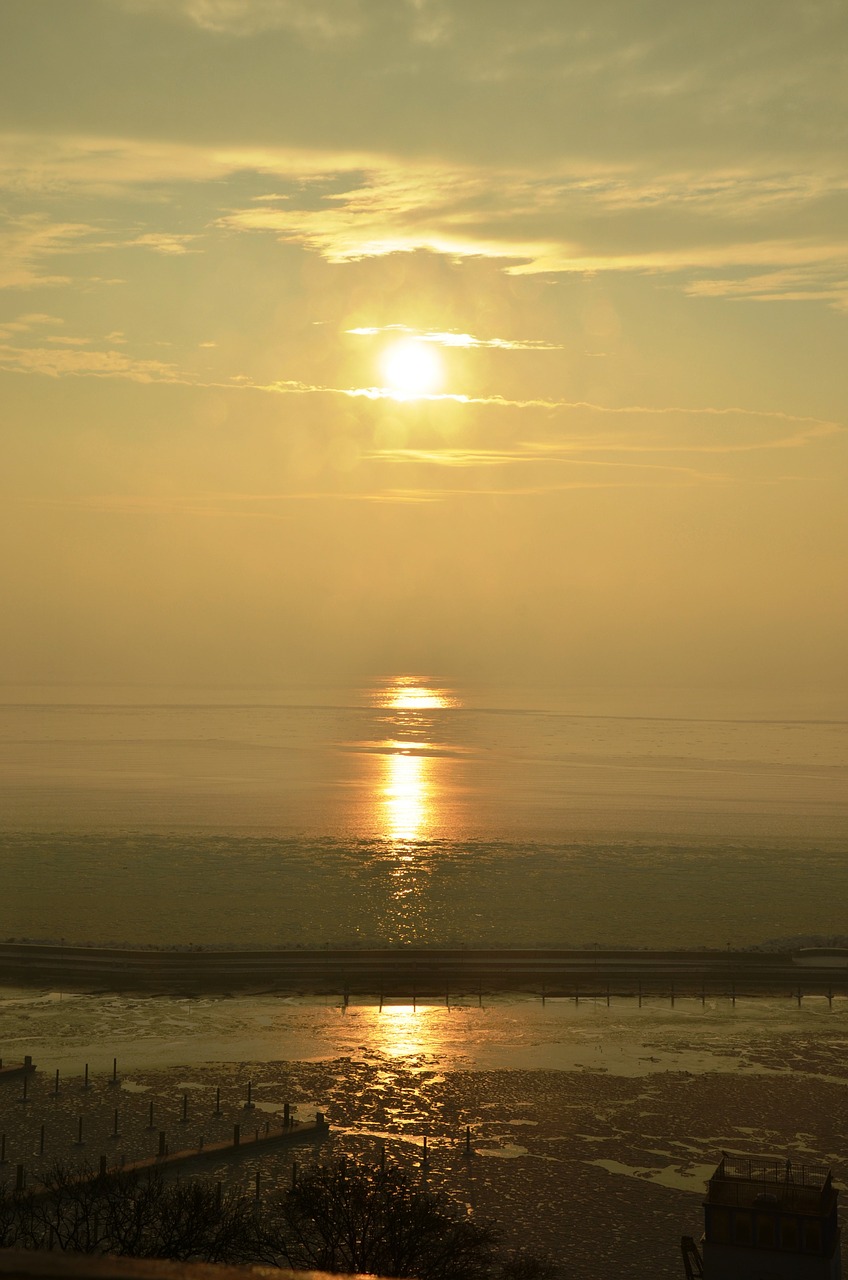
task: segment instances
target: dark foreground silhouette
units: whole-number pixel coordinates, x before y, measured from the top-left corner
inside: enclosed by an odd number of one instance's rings
[[[391,1166],[374,1168],[343,1159],[305,1169],[291,1189],[261,1204],[242,1191],[223,1192],[207,1179],[168,1180],[159,1172],[98,1175],[56,1164],[43,1185],[20,1193],[0,1186],[0,1247],[55,1249],[71,1252],[235,1264],[261,1264],[335,1273],[363,1272],[422,1280],[560,1280],[561,1273],[550,1259],[532,1253],[502,1253],[496,1227],[459,1215],[447,1199],[417,1187],[403,1169]]]

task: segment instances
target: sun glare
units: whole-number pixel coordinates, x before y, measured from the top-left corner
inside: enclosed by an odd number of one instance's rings
[[[438,390],[442,381],[442,368],[439,356],[431,345],[412,339],[404,339],[393,344],[384,351],[380,364],[382,375],[393,394],[402,399],[412,399],[430,394]]]

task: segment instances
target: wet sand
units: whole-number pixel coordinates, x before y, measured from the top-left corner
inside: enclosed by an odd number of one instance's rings
[[[49,1123],[47,1157],[92,1158],[121,1146],[129,1156],[153,1154],[160,1128],[183,1144],[227,1134],[234,1121],[253,1126],[276,1119],[287,1100],[301,1119],[325,1110],[333,1128],[326,1143],[298,1150],[299,1162],[343,1151],[376,1161],[382,1148],[474,1213],[497,1220],[508,1237],[567,1252],[574,1280],[613,1273],[632,1280],[680,1277],[679,1236],[700,1233],[702,1185],[723,1149],[829,1163],[843,1184],[848,1176],[845,1138],[848,1127],[848,1001],[767,1001],[650,1003],[640,1010],[634,1001],[539,1002],[509,1000],[454,1008],[333,1004],[276,998],[200,1001],[92,996],[60,1000],[4,992],[5,1054],[28,1041],[39,1066],[27,1107],[17,1101],[21,1087],[9,1084],[0,1091],[0,1105],[12,1162],[23,1152],[35,1175],[40,1125]],[[264,1192],[288,1185],[292,1154],[278,1151],[259,1160]],[[251,1187],[258,1161],[248,1153],[209,1169],[209,1175]],[[60,1097],[50,1098],[55,1063],[63,1065]],[[120,1086],[108,1085],[113,1052],[119,1057]],[[85,1148],[74,1148],[79,1114],[84,1116]],[[82,1062],[91,1061],[92,1089],[83,1090]],[[248,1079],[252,1082],[256,1110],[244,1112]],[[109,1139],[117,1106],[121,1139]],[[472,1155],[465,1151],[465,1126],[472,1128]],[[430,1160],[422,1167],[423,1136],[427,1135]],[[188,1095],[188,1122],[181,1121],[183,1095]],[[223,1115],[213,1116],[219,1086]],[[147,1128],[151,1100],[156,1126]]]

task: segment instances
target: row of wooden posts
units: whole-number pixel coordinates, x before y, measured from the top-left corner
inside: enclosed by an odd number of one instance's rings
[[[134,1166],[127,1166],[122,1155],[119,1165],[109,1166],[108,1157],[101,1153],[97,1173],[91,1176],[102,1178],[128,1170]],[[16,1163],[15,1194],[23,1194],[26,1189],[26,1166],[22,1163]],[[160,1131],[158,1153],[156,1160],[164,1160],[169,1154],[166,1131]],[[423,1137],[421,1165],[425,1168],[429,1162],[428,1139],[426,1133]],[[254,1174],[255,1197],[258,1203],[261,1196],[261,1170],[257,1168]],[[471,1127],[466,1125],[465,1134],[465,1155],[470,1156],[472,1152]],[[241,1143],[240,1125],[233,1125],[232,1147],[239,1147]],[[292,1189],[296,1188],[298,1175],[298,1163],[294,1159],[292,1163],[291,1182]],[[220,1181],[216,1183],[216,1194],[218,1209],[221,1205],[222,1185]],[[386,1149],[384,1143],[381,1148],[381,1168],[384,1172],[386,1165]],[[203,1153],[203,1138],[197,1151],[183,1153],[187,1158]],[[44,1128],[42,1125],[41,1136],[41,1148],[43,1154]],[[260,1129],[256,1127],[255,1140],[259,1141]],[[140,1162],[143,1167],[153,1167],[149,1162]],[[5,1158],[5,1135],[2,1135],[4,1156]],[[266,1135],[269,1130],[269,1121],[265,1125]],[[82,1131],[82,1118],[80,1118],[80,1134]],[[319,1113],[319,1119],[323,1120]]]
[[[22,1095],[19,1101],[26,1103],[31,1101],[28,1088],[29,1077],[36,1069],[31,1063],[31,1059],[27,1058],[22,1077]],[[248,1080],[247,1089],[247,1096],[243,1109],[250,1110],[256,1109],[252,1097],[253,1082]],[[109,1080],[109,1086],[115,1086],[120,1083],[117,1071],[117,1059],[113,1057],[113,1065],[112,1074]],[[52,1096],[57,1097],[60,1092],[60,1072],[58,1067],[55,1072]],[[83,1090],[88,1091],[91,1086],[88,1062],[84,1066],[84,1075]],[[220,1085],[216,1089],[216,1100],[215,1115],[221,1115],[220,1098]],[[187,1121],[188,1093],[183,1093],[183,1121]],[[150,1122],[148,1127],[153,1127],[153,1102],[150,1106]],[[284,1103],[287,1124],[290,1110],[289,1104]],[[0,1058],[0,1067],[2,1067],[2,1058]]]
[[[33,1102],[29,1089],[29,1077],[36,1070],[28,1054],[22,1068],[22,1092],[19,1103],[28,1104]],[[292,1117],[290,1103],[284,1102],[282,1131],[292,1130],[297,1122]],[[77,1119],[77,1135],[72,1145],[79,1147],[84,1146],[84,1118],[81,1114]],[[248,1081],[246,1099],[243,1104],[244,1111],[254,1111],[256,1106],[253,1100],[253,1081]],[[117,1107],[113,1110],[113,1127],[110,1136],[114,1140],[120,1137],[120,1113]],[[6,1148],[8,1136],[3,1131],[0,1135],[0,1166],[7,1164]],[[188,1123],[189,1094],[183,1092],[180,1123]],[[221,1087],[216,1086],[214,1116],[220,1118],[223,1114],[221,1103]],[[111,1077],[108,1082],[110,1086],[117,1086],[119,1082],[117,1058],[113,1058]],[[38,1155],[44,1157],[46,1126],[40,1125]],[[147,1130],[155,1130],[154,1102],[149,1102]],[[91,1087],[89,1064],[85,1062],[82,1089],[87,1092]],[[60,1095],[60,1072],[57,1067],[53,1081],[52,1098]],[[167,1153],[167,1144],[164,1132],[160,1130],[158,1159]],[[233,1146],[238,1146],[240,1141],[240,1125],[233,1126]],[[270,1122],[265,1122],[264,1128],[266,1136],[270,1129]],[[100,1156],[101,1173],[104,1168],[105,1156]],[[200,1138],[200,1150],[203,1151],[204,1137]],[[257,1141],[260,1135],[260,1126],[255,1130]]]

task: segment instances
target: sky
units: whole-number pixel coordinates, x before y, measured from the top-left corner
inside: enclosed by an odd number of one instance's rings
[[[592,0],[38,0],[3,0],[0,10],[0,477],[2,516],[0,683],[311,684],[417,672],[462,680],[559,688],[724,689],[828,717],[848,711],[846,554],[848,261],[848,11],[841,0]]]

